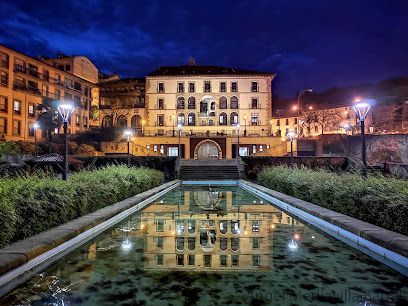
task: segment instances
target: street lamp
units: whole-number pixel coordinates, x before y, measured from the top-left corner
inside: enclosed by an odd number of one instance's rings
[[[345,134],[348,135],[348,129],[351,127],[349,123],[345,123],[343,126],[343,127],[345,130]]]
[[[273,120],[270,120],[271,128],[271,135],[273,135]]]
[[[353,108],[356,114],[356,116],[360,121],[361,128],[362,142],[362,163],[363,161],[362,175],[365,179],[366,173],[365,169],[366,165],[366,149],[365,128],[365,120],[367,116],[370,109],[370,104],[363,102],[361,102],[354,105]],[[360,101],[359,98],[358,101]]]
[[[143,127],[146,122],[145,120],[142,120],[142,129],[141,133],[142,131],[142,136],[144,136],[144,134]]]
[[[180,135],[181,137],[182,124],[178,124],[178,155],[181,159],[181,150]]]
[[[64,161],[63,174],[62,179],[65,180],[67,179],[67,173],[68,163],[67,159],[68,155],[68,143],[67,138],[68,122],[70,118],[74,111],[74,106],[71,104],[66,103],[64,104],[59,104],[58,109],[59,113],[63,120],[64,126]]]
[[[291,144],[291,166],[292,170],[294,168],[294,164],[293,149],[293,141],[295,140],[296,134],[295,132],[289,132],[288,131],[287,136]]]
[[[237,124],[236,126],[238,133],[238,146],[237,151],[238,149],[237,153],[237,157],[241,156],[240,155],[240,151],[239,153],[240,147],[240,141],[239,137],[240,137],[239,133],[240,129],[240,124]]]
[[[130,166],[130,140],[133,135],[133,131],[129,129],[124,131],[124,136],[127,142],[127,164],[129,168]]]
[[[299,126],[300,109],[300,98],[304,93],[309,92],[309,93],[314,91],[312,90],[314,89],[306,89],[299,93],[297,101],[298,120],[297,129],[297,131],[298,135],[300,131]]]
[[[38,122],[37,122],[33,124],[34,133],[35,143],[35,156],[38,157],[38,153],[37,140],[37,130],[38,130],[40,126]]]
[[[245,113],[243,117],[245,124],[244,137],[246,137],[247,131],[247,125],[246,124],[247,116]]]
[[[175,135],[175,120],[176,116],[174,114],[171,116],[173,123],[173,130],[172,137],[176,136]]]

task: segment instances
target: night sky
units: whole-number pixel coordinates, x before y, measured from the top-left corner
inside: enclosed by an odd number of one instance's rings
[[[389,77],[408,76],[408,0],[262,0],[239,1],[235,0],[201,1],[117,1],[78,0],[64,1],[35,1],[1,0],[0,5],[0,43],[37,58],[41,54],[53,58],[59,53],[88,56],[102,72],[109,73],[118,72],[120,77],[141,77],[163,65],[186,65],[189,58],[194,57],[198,65],[215,65],[277,73],[273,91],[281,97],[291,97],[306,87],[321,91],[330,87],[381,81]]]

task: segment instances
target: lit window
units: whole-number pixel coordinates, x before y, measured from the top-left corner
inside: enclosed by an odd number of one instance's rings
[[[252,114],[251,116],[252,120],[251,121],[252,125],[258,125],[258,114]]]
[[[28,109],[28,113],[30,117],[33,117],[35,115],[34,112],[34,106],[33,104],[29,104]]]
[[[260,221],[252,221],[252,231],[255,232],[259,232],[259,227]]]
[[[154,151],[158,152],[157,151],[157,149],[158,149],[156,144],[155,146],[154,144]]]
[[[253,145],[253,153],[256,153],[257,151],[257,146],[255,145]]]
[[[14,101],[14,112],[18,114],[20,114],[21,110],[21,101],[15,100]]]
[[[163,154],[164,154],[164,145],[160,145],[160,153]]]

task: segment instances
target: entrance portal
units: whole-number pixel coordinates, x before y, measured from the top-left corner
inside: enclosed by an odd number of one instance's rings
[[[222,154],[220,146],[215,142],[211,140],[205,140],[197,144],[194,154],[195,159],[220,159],[222,158]]]

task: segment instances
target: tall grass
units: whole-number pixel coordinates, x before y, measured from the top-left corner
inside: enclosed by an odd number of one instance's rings
[[[344,214],[408,236],[408,181],[394,178],[376,177],[369,177],[364,181],[360,175],[347,173],[339,174],[322,170],[312,170],[304,168],[300,169],[291,169],[285,166],[266,168],[258,174],[259,183],[264,186],[286,194]]]
[[[160,171],[144,168],[129,168],[125,166],[109,166],[93,171],[88,171],[72,174],[67,182],[42,173],[32,176],[24,175],[12,179],[0,178],[0,247],[49,229],[81,216],[162,184],[164,177]]]

